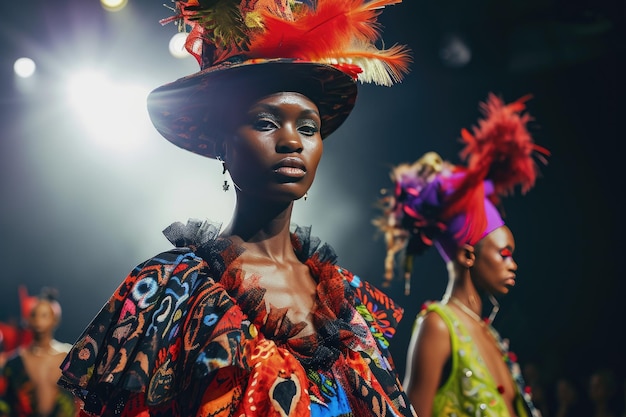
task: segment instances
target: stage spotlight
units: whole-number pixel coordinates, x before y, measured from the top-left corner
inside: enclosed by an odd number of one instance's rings
[[[36,69],[36,65],[34,61],[29,58],[23,57],[16,60],[14,64],[14,70],[15,74],[21,78],[29,78],[34,74]]]
[[[114,12],[121,10],[127,5],[127,0],[101,0],[101,3],[104,9],[109,11]]]
[[[185,44],[186,38],[188,34],[183,32],[175,33],[171,38],[169,42],[169,52],[173,57],[182,59],[191,56],[184,46]]]
[[[140,142],[143,135],[141,132],[144,128],[148,119],[145,109],[145,102],[149,90],[136,85],[112,80],[103,74],[95,71],[85,71],[76,74],[69,79],[67,87],[69,102],[74,110],[74,114],[79,117],[86,129],[89,136],[100,142],[118,149],[126,149],[136,145]]]

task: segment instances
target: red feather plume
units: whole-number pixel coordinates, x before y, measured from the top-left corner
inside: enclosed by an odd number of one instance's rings
[[[550,154],[548,150],[534,143],[531,135],[527,128],[527,124],[533,118],[525,112],[525,102],[531,98],[529,94],[507,105],[502,99],[490,92],[487,101],[480,105],[484,118],[479,120],[478,125],[473,127],[472,132],[462,128],[461,137],[466,146],[460,153],[461,159],[467,159],[466,175],[454,187],[455,191],[450,197],[442,217],[449,219],[464,211],[475,224],[468,224],[466,230],[468,241],[473,242],[479,239],[484,228],[484,201],[485,195],[483,181],[487,179],[492,181],[495,193],[487,197],[498,206],[500,197],[512,193],[517,185],[521,186],[521,192],[525,193],[533,187],[539,171],[536,158],[545,164]]]
[[[365,41],[373,41],[378,37],[379,33],[376,20],[379,10],[370,8],[361,0],[326,0],[319,2],[316,11],[303,7],[304,15],[291,21],[281,19],[273,14],[265,12],[263,16],[264,29],[262,33],[251,37],[250,46],[250,51],[260,57],[274,56],[279,57],[305,57],[309,59],[318,59],[327,56],[334,51],[343,50],[350,46],[353,39]],[[398,1],[390,0],[389,2],[395,3]]]
[[[380,39],[381,27],[376,19],[386,6],[398,4],[403,0],[321,0],[297,2],[290,0],[214,0],[207,2],[195,0],[176,0],[175,16],[160,20],[162,24],[177,22],[180,31],[191,27],[185,46],[203,68],[221,63],[235,56],[253,59],[287,58],[333,65],[364,83],[373,83],[389,86],[402,80],[404,74],[408,73],[411,60],[410,50],[405,45],[393,45],[386,49],[381,49],[374,44]]]
[[[525,110],[525,102],[530,99],[530,95],[525,96],[509,104],[505,104],[502,99],[490,92],[486,102],[481,103],[481,110],[484,116],[472,129],[472,133],[466,129],[461,130],[462,141],[466,144],[460,155],[462,159],[467,159],[469,175],[475,177],[480,180],[489,179],[493,181],[496,194],[503,195],[513,192],[516,186],[520,185],[523,194],[533,187],[538,173],[537,159],[545,163],[549,153],[546,149],[535,144],[530,133],[527,128],[527,123],[533,119]]]
[[[324,0],[317,3],[317,10],[302,7],[299,15],[294,15],[294,20],[287,20],[266,10],[262,13],[263,30],[250,34],[249,53],[250,58],[269,58],[273,57],[294,58],[315,61],[327,61],[331,63],[356,63],[360,60],[367,61],[379,61],[396,82],[402,75],[407,72],[410,59],[408,50],[404,47],[396,45],[386,50],[379,50],[373,46],[380,35],[380,27],[376,20],[385,6],[401,3],[401,0]]]

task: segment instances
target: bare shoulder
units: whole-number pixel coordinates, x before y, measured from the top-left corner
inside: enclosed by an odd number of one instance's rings
[[[420,337],[423,337],[437,339],[442,339],[449,340],[449,331],[447,326],[445,322],[441,316],[433,311],[428,312],[421,318],[419,326],[419,331]]]
[[[419,415],[431,415],[432,402],[440,382],[445,363],[451,354],[451,344],[449,331],[445,321],[436,311],[429,311],[420,317],[409,347],[405,377],[403,384],[409,395],[411,401]]]
[[[412,335],[408,350],[414,352],[411,354],[420,356],[425,355],[429,357],[429,361],[435,357],[444,360],[450,352],[451,347],[450,334],[445,321],[436,311],[430,311],[420,317],[415,330]]]

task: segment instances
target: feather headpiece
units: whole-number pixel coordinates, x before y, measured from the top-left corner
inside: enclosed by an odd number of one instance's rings
[[[379,49],[376,44],[380,37],[380,28],[376,18],[386,6],[401,3],[401,0],[322,0],[312,1],[280,0],[176,0],[176,16],[162,20],[162,24],[177,20],[180,30],[191,28],[185,47],[198,61],[202,69],[233,59],[260,59],[287,58],[333,65],[363,82],[370,82],[387,86],[400,81],[407,72],[411,54],[405,46],[395,45],[387,49]]]
[[[376,19],[386,6],[398,4],[402,0],[174,0],[174,14],[160,23],[177,22],[179,30],[188,32],[185,47],[197,60],[201,71],[155,89],[148,97],[148,111],[154,126],[167,139],[178,146],[207,157],[218,158],[222,147],[220,129],[228,111],[237,111],[242,99],[248,94],[270,94],[277,91],[294,91],[305,95],[317,105],[322,121],[320,132],[324,139],[342,124],[353,109],[357,93],[356,81],[389,86],[400,81],[407,72],[411,58],[408,48],[398,45],[379,49],[381,27]]]
[[[385,275],[387,284],[394,277],[395,255],[401,253],[405,259],[405,285],[408,289],[412,258],[435,244],[446,261],[452,258],[456,249],[466,243],[475,244],[488,233],[505,223],[498,209],[501,197],[511,194],[518,185],[524,194],[533,187],[538,173],[537,159],[545,164],[550,153],[544,148],[535,144],[526,126],[532,117],[525,110],[525,103],[531,96],[526,96],[510,104],[505,104],[502,99],[490,93],[486,101],[479,106],[484,116],[472,130],[462,129],[461,138],[465,145],[459,156],[467,162],[467,166],[453,165],[431,151],[411,165],[402,164],[392,169],[392,179],[395,189],[394,194],[383,198],[383,215],[373,222],[385,235],[387,244]]]

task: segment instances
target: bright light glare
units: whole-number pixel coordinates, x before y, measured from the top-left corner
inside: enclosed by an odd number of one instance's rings
[[[171,37],[169,43],[169,51],[172,56],[176,58],[185,58],[190,56],[189,52],[184,47],[187,36],[187,33],[180,32],[175,34]]]
[[[113,11],[113,12],[121,10],[127,5],[127,0],[101,0],[101,3],[104,8],[109,11]]]
[[[118,149],[124,149],[138,144],[145,132],[146,118],[145,106],[148,90],[135,85],[113,82],[103,74],[92,71],[85,71],[72,77],[68,84],[68,97],[76,115],[82,120],[89,134],[101,142]]]
[[[36,65],[34,61],[29,58],[23,57],[16,60],[14,64],[14,71],[16,75],[22,78],[27,78],[33,75],[36,69]]]

